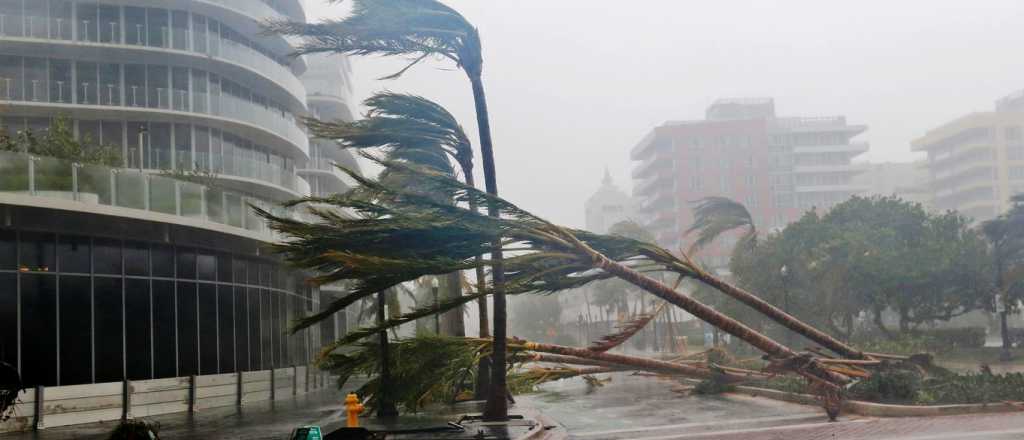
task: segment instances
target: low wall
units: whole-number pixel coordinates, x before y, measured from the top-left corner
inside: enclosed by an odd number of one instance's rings
[[[268,370],[197,376],[52,387],[39,387],[20,393],[11,418],[0,423],[0,433],[141,417],[236,405],[278,399],[287,399],[296,395],[323,388],[329,382],[325,373],[304,366]]]

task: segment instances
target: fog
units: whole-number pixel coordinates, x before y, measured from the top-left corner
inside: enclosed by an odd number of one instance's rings
[[[913,161],[908,142],[929,129],[968,112],[990,110],[994,100],[1024,86],[1024,64],[1019,54],[1024,10],[1019,0],[954,1],[950,0],[877,1],[741,0],[715,2],[644,0],[628,2],[600,0],[446,0],[480,28],[484,45],[485,79],[492,118],[500,194],[558,223],[583,226],[583,201],[597,188],[606,165],[621,188],[630,189],[628,151],[651,128],[667,120],[702,119],[705,107],[720,97],[774,97],[778,114],[786,116],[846,115],[850,123],[869,125],[869,130],[857,139],[871,142],[871,151],[859,161]],[[403,59],[354,58],[356,100],[383,89],[419,94],[442,103],[461,119],[468,132],[475,134],[473,104],[466,77],[450,63],[435,61],[416,68],[397,81],[374,80],[401,67]],[[308,0],[311,21],[340,15],[346,7],[317,0]]]

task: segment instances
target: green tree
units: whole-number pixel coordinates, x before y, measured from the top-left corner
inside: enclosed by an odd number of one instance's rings
[[[102,145],[87,135],[79,139],[75,139],[71,120],[65,116],[59,115],[53,119],[48,130],[42,133],[36,133],[30,130],[19,130],[12,136],[5,130],[0,130],[0,151],[21,152],[35,155],[51,157],[81,164],[92,164],[116,167],[123,165],[119,149],[109,146]]]
[[[1024,291],[1024,263],[1024,213],[1024,195],[1017,194],[1011,200],[1013,204],[1010,210],[994,219],[982,223],[981,230],[990,244],[990,253],[993,266],[993,282],[1000,304],[994,304],[996,310],[1000,310],[1000,330],[1002,342],[1001,360],[1009,360],[1012,341],[1009,332],[1007,316],[1021,298]]]
[[[341,20],[333,20],[314,24],[294,22],[268,23],[269,30],[302,38],[303,42],[296,51],[301,54],[316,53],[343,53],[353,55],[414,56],[413,62],[385,79],[397,78],[417,64],[430,57],[438,57],[450,60],[467,75],[473,92],[486,192],[496,196],[498,191],[488,107],[482,78],[483,70],[482,46],[478,29],[457,11],[436,0],[354,0],[351,15]],[[492,363],[496,365],[504,365],[507,318],[505,293],[502,287],[504,276],[500,239],[496,237],[492,242],[491,275],[496,282],[493,291],[493,333],[497,345]],[[506,374],[504,368],[494,368],[484,415],[488,420],[504,420],[508,418]],[[497,216],[499,211],[497,206],[488,205],[488,215]]]

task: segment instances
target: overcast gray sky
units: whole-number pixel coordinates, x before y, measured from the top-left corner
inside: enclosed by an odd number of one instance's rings
[[[492,120],[500,193],[505,197],[556,222],[574,226],[583,225],[583,202],[597,187],[606,165],[622,189],[630,189],[628,150],[653,127],[667,120],[700,119],[706,106],[719,97],[774,97],[778,114],[786,116],[846,115],[849,122],[868,124],[869,130],[858,139],[871,142],[871,152],[861,158],[877,161],[912,161],[908,142],[933,127],[968,112],[990,110],[995,99],[1024,87],[1024,3],[1020,0],[732,0],[710,1],[684,0],[446,0],[480,28],[485,52],[485,78]],[[442,61],[425,64],[395,82],[373,80],[398,68],[403,60],[353,59],[358,101],[381,89],[419,94],[440,102],[462,120],[468,132],[476,133],[472,99],[464,74]],[[312,20],[340,15],[345,8],[318,0],[307,0]]]

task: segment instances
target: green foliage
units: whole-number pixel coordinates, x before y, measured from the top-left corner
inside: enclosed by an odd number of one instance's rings
[[[486,344],[463,339],[432,336],[419,336],[414,338],[389,342],[391,379],[386,385],[392,399],[410,411],[416,411],[431,403],[452,403],[462,393],[471,389],[475,382],[476,366],[480,358],[486,354]],[[338,376],[339,388],[356,376],[367,376],[371,379],[360,387],[356,394],[368,397],[368,406],[373,407],[378,403],[382,384],[378,375],[380,370],[379,343],[366,342],[358,345],[356,349],[345,353],[332,353],[322,361],[320,367]]]
[[[549,295],[531,295],[522,296],[510,301],[510,323],[509,334],[531,341],[548,342],[555,342],[552,336],[548,334],[549,330],[558,331],[562,309],[560,301],[557,297]]]
[[[108,438],[110,440],[146,440],[159,439],[158,435],[160,424],[156,422],[149,422],[139,419],[131,419],[120,422],[118,425],[111,433]]]
[[[925,379],[916,398],[918,403],[923,404],[986,403],[1009,401],[1024,401],[1024,373],[991,374],[987,373],[968,373]]]
[[[984,346],[985,338],[985,328],[979,327],[968,327],[964,328],[945,328],[916,330],[898,334],[888,338],[878,332],[871,332],[854,339],[863,351],[878,353],[903,354],[908,355],[927,352],[941,354],[967,349],[980,348]]]
[[[895,403],[911,403],[916,400],[921,387],[921,376],[916,372],[904,370],[879,370],[874,372],[871,377],[856,383],[849,391],[852,398],[876,402]]]
[[[901,332],[929,323],[947,320],[989,304],[991,272],[986,244],[978,232],[969,228],[969,220],[953,212],[929,213],[919,205],[891,197],[854,197],[834,207],[823,216],[811,211],[779,233],[769,236],[750,252],[735,254],[730,268],[739,285],[777,306],[783,306],[788,301],[790,312],[802,320],[849,339],[866,324],[860,316],[876,316],[874,324],[885,334],[891,334],[878,317],[883,310],[897,312]],[[767,325],[762,317],[752,316],[756,325]],[[737,304],[724,305],[730,312],[741,307]],[[780,270],[784,265],[788,271],[785,277]]]
[[[693,392],[694,394],[703,395],[715,395],[735,391],[737,385],[724,382],[724,381],[714,378],[709,378],[701,381],[694,387]]]
[[[122,165],[120,150],[114,147],[100,145],[88,136],[80,140],[74,139],[72,121],[65,116],[58,116],[52,120],[50,128],[43,133],[35,133],[30,130],[20,130],[13,136],[8,135],[6,131],[0,129],[0,151],[19,152],[26,152],[33,155],[46,156],[83,164],[94,164],[115,167]]]

